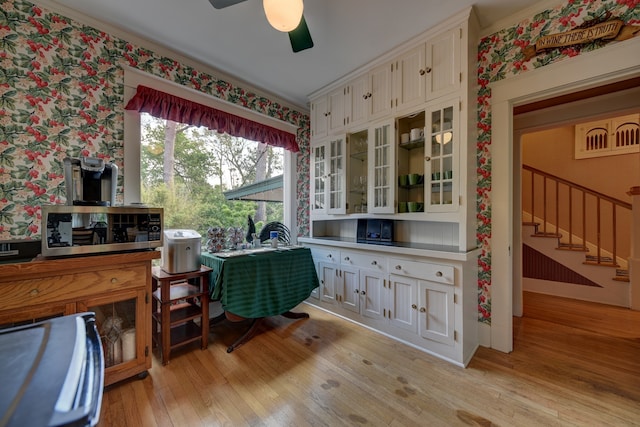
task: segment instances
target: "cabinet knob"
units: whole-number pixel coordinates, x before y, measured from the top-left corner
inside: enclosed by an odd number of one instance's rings
[[[37,289],[32,289],[29,294],[32,296],[37,296],[39,294],[39,290]]]
[[[426,308],[425,307],[421,307],[419,311],[423,313],[426,312]]]
[[[442,277],[443,275],[444,274],[440,271],[437,271],[436,273],[436,277]]]
[[[427,156],[425,156],[425,161],[430,161],[431,159],[431,157]]]
[[[414,310],[417,309],[417,305],[416,304],[412,304],[411,306],[413,310],[414,308]]]
[[[432,68],[431,67],[427,67],[426,69],[426,73],[430,73],[432,70]]]
[[[346,257],[344,257],[345,262],[346,261],[350,261],[350,259],[347,255]]]
[[[327,257],[328,258],[332,259],[330,258],[332,258],[332,254],[328,254]]]
[[[401,270],[402,269],[401,265],[396,265],[395,268],[397,270]]]
[[[366,293],[364,290],[359,293],[362,295],[366,295]]]
[[[117,283],[118,279],[117,281],[117,278],[113,277],[112,279],[111,277],[111,283],[113,284]]]
[[[375,260],[371,262],[372,267],[373,266],[376,266],[377,264],[377,260],[376,262]]]
[[[425,75],[426,71],[425,69],[420,69],[419,71],[419,75],[421,76]]]
[[[358,294],[361,292],[357,289],[355,289],[354,292],[354,294]]]

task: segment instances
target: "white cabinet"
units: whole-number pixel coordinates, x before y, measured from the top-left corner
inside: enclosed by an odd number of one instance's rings
[[[334,90],[325,96],[322,96],[314,100],[311,104],[311,134],[312,138],[321,138],[331,134],[342,132],[349,123],[349,115],[351,108],[351,95],[349,86],[345,86]]]
[[[351,96],[350,119],[349,125],[352,127],[360,127],[369,121],[369,108],[371,93],[369,75],[366,73],[352,80],[348,85]]]
[[[342,274],[343,285],[342,304],[343,308],[371,319],[382,319],[385,299],[386,270],[384,257],[360,252],[341,251],[340,266]]]
[[[321,96],[313,101],[310,106],[311,134],[311,138],[322,138],[328,136],[328,98],[325,96]]]
[[[310,298],[308,302],[319,306],[342,317],[364,325],[462,366],[466,366],[478,346],[477,301],[477,250],[455,261],[418,255],[398,254],[398,248],[375,245],[335,243],[333,247],[329,241],[309,238],[300,238],[301,243],[310,246],[314,260],[320,265],[321,299]]]
[[[369,120],[376,120],[382,118],[389,118],[393,112],[392,92],[393,84],[392,75],[393,63],[386,63],[372,69],[368,74],[370,90],[367,95],[369,103],[368,116]]]
[[[331,136],[318,142],[314,142],[311,147],[311,180],[310,197],[312,214],[322,213],[337,214],[346,214],[346,194],[347,190],[346,181],[346,134],[337,136]]]
[[[417,279],[409,277],[391,274],[389,279],[386,315],[391,326],[408,331],[413,333],[417,333]]]
[[[394,80],[395,96],[395,101],[394,106],[399,113],[410,110],[423,105],[426,99],[426,84],[428,74],[426,64],[426,44],[422,43],[400,56],[395,62]]]
[[[369,151],[369,157],[371,164],[369,171],[369,205],[368,213],[394,213],[395,209],[395,198],[396,182],[395,167],[396,167],[395,156],[396,152],[395,147],[394,129],[392,121],[387,121],[373,127],[370,132],[371,140]]]
[[[425,172],[425,212],[452,212],[458,210],[459,200],[459,181],[460,177],[459,158],[459,116],[460,102],[458,98],[429,104],[426,111]]]
[[[453,286],[433,282],[419,280],[418,313],[418,325],[419,333],[423,338],[453,346],[455,340],[454,317],[454,309],[455,295]]]
[[[439,34],[430,39],[426,43],[426,98],[428,101],[456,91],[460,89],[462,81],[460,59],[461,61],[461,40],[463,32],[461,27],[456,27]]]

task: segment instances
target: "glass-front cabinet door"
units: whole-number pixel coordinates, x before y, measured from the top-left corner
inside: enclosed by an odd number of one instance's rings
[[[311,210],[311,214],[318,213],[326,211],[326,195],[325,182],[327,178],[326,165],[327,158],[326,155],[326,144],[316,144],[311,147],[311,186],[310,190]]]
[[[347,213],[352,214],[367,213],[368,209],[367,194],[368,168],[368,129],[354,132],[348,135],[348,140],[347,144],[348,150],[348,177],[347,181],[348,187]]]
[[[327,213],[332,214],[346,214],[346,161],[345,157],[346,153],[346,136],[342,135],[338,137],[332,137],[328,142],[328,198],[329,203]]]
[[[146,339],[144,322],[148,321],[145,302],[145,291],[132,289],[104,296],[85,299],[78,301],[78,311],[87,311],[94,312],[96,316],[96,323],[102,343],[105,360],[105,372],[115,377],[125,376],[126,369],[132,369],[138,364],[144,364],[146,358],[150,357],[149,349],[145,347]]]
[[[396,187],[395,168],[395,159],[394,128],[392,122],[385,122],[371,129],[372,140],[370,146],[370,157],[372,164],[369,173],[369,179],[370,183],[368,186],[370,206],[368,208],[368,213],[394,213],[395,209],[395,191]]]
[[[311,184],[310,188],[311,214],[346,214],[346,135],[336,136],[311,144]]]
[[[459,101],[457,99],[432,106],[427,111],[428,146],[425,150],[425,180],[429,179],[426,191],[425,210],[432,212],[448,212],[457,210],[458,206],[458,138]]]

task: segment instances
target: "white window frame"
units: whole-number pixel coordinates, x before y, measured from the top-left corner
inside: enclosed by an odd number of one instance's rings
[[[167,80],[149,74],[130,67],[124,66],[124,105],[135,95],[138,85],[142,85],[208,106],[296,135],[298,129],[295,125],[261,114]],[[124,205],[141,202],[141,187],[140,146],[141,142],[140,119],[140,114],[134,111],[124,110]],[[295,175],[297,154],[288,150],[284,150],[283,168],[283,187],[284,223],[291,231],[292,244],[297,244],[297,212]]]

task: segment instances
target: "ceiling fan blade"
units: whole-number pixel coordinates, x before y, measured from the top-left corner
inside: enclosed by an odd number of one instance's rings
[[[306,21],[303,14],[301,19],[300,24],[293,30],[288,33],[292,48],[293,52],[298,52],[303,50],[308,49],[314,46]]]
[[[240,3],[247,0],[209,0],[209,1],[214,8],[218,9],[222,9],[235,4]]]

